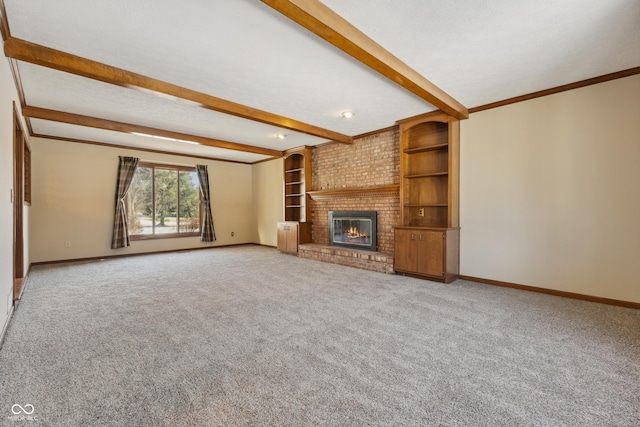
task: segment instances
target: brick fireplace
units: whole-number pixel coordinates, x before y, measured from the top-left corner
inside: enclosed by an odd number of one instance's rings
[[[312,243],[300,245],[298,256],[334,263],[389,273],[393,273],[393,226],[400,223],[399,212],[399,133],[396,127],[378,133],[357,138],[350,145],[331,143],[314,148],[312,156],[313,191],[309,192],[312,212]],[[377,251],[367,251],[333,246],[329,245],[329,211],[377,211]]]

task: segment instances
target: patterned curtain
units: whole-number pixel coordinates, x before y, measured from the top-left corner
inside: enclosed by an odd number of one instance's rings
[[[112,239],[111,248],[114,249],[130,246],[127,224],[127,217],[125,199],[136,170],[139,160],[139,158],[119,156],[119,162],[117,183],[115,199],[115,215]]]
[[[216,240],[212,215],[211,207],[210,190],[208,174],[208,167],[205,165],[196,165],[197,173],[200,185],[200,189],[204,206],[203,213],[204,215],[201,236],[201,241],[208,242],[212,242]]]

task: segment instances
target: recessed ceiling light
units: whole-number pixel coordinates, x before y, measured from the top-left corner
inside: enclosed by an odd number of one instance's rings
[[[288,135],[281,133],[280,133],[276,134],[276,136],[277,138],[282,140],[286,138],[287,136]]]
[[[345,118],[348,119],[352,118],[355,114],[354,112],[350,111],[345,111],[340,114]]]

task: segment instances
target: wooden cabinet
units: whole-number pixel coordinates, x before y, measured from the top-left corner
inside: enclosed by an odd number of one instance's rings
[[[394,255],[394,270],[412,275],[424,276],[432,279],[450,282],[456,279],[459,273],[459,262],[458,255],[459,229],[436,229],[395,226]]]
[[[449,282],[457,278],[459,266],[459,120],[440,112],[435,112],[398,122],[400,126],[401,147],[400,152],[400,211],[401,223],[395,230],[395,271],[419,275]]]
[[[285,221],[277,223],[277,247],[280,251],[288,253],[298,253],[298,244],[309,242],[311,239],[311,230],[310,223],[302,223],[295,221]]]

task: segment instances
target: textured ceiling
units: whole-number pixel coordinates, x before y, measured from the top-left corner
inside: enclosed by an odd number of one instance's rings
[[[439,86],[467,107],[470,108],[639,66],[640,62],[640,0],[497,0],[486,1],[442,0],[322,0],[325,4],[395,55]]]
[[[257,0],[176,1],[170,0],[103,1],[65,0],[46,2],[34,0],[4,0],[11,36],[280,115],[348,135],[356,135],[390,126],[397,120],[435,110],[433,106],[380,75]],[[589,2],[540,0],[470,2],[459,0],[323,0],[326,5],[436,85],[469,108],[597,76],[640,66],[640,2],[636,0],[593,0]],[[21,62],[18,67],[27,105],[280,150],[326,142],[326,138],[316,137],[208,110],[190,102],[171,99]],[[140,136],[32,119],[34,133],[140,147],[150,144],[162,149],[253,163],[269,156],[162,141],[142,141]],[[339,114],[348,109],[357,114],[348,121]],[[288,134],[285,140],[275,139],[276,132]]]
[[[197,156],[222,159],[233,161],[251,163],[264,159],[263,155],[234,150],[172,142],[143,136],[125,134],[120,132],[96,129],[81,126],[36,119],[32,119],[31,123],[35,134],[81,141],[90,141],[128,147],[164,151]]]
[[[326,140],[300,133],[293,132],[201,108],[194,103],[163,98],[154,94],[133,90],[22,62],[19,67],[27,104],[44,108],[79,114],[191,134],[280,150],[325,142]],[[275,139],[277,133],[286,133],[288,137],[284,140]],[[242,133],[236,133],[233,129],[242,129]]]

